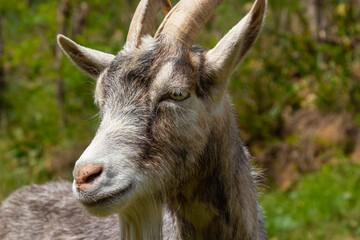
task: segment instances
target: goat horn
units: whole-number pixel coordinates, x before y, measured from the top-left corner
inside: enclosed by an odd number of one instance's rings
[[[169,0],[141,0],[138,6],[132,19],[127,37],[127,43],[132,42],[137,48],[140,43],[141,37],[152,32],[155,18],[158,12],[159,12],[161,8],[166,15],[172,8],[171,4]]]
[[[198,33],[208,20],[217,7],[225,0],[182,0],[169,12],[160,26],[155,35],[155,39],[163,35],[171,38],[189,47],[191,47],[194,40]]]

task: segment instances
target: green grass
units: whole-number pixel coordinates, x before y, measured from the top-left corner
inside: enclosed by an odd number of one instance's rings
[[[304,176],[293,189],[287,192],[283,192],[277,190],[267,193],[262,196],[262,202],[267,218],[267,226],[268,234],[270,239],[287,239],[291,240],[320,239],[360,239],[360,165],[345,163],[335,166],[324,165],[320,171]]]

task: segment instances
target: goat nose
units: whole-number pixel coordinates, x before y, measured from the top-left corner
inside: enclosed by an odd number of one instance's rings
[[[104,168],[102,164],[86,164],[88,165],[78,166],[80,167],[75,167],[73,171],[73,176],[77,185],[78,190],[83,190],[90,186],[92,182],[98,178],[102,173]]]

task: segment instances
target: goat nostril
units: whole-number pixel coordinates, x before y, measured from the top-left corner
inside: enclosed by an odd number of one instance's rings
[[[89,184],[90,184],[98,178],[99,178],[103,171],[103,165],[99,164],[99,165],[92,164],[88,164],[79,168],[79,167],[74,169],[74,178],[78,188],[85,188],[89,186]]]
[[[85,178],[84,182],[86,183],[90,183],[92,182],[99,177],[102,173],[103,169],[101,169],[103,168],[99,169],[99,171],[90,175]]]

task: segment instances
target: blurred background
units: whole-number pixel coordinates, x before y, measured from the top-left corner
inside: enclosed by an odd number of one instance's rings
[[[267,217],[267,227],[270,239],[339,239],[349,240],[360,239],[360,0],[269,0],[269,9],[263,33],[252,50],[232,77],[230,90],[240,129],[240,135],[254,157],[254,165],[263,168],[260,199]],[[81,73],[62,55],[56,44],[56,34],[61,33],[88,47],[116,54],[124,44],[129,24],[138,2],[131,0],[19,0],[0,2],[0,202],[16,189],[24,185],[64,179],[72,180],[71,174],[74,163],[94,136],[98,123],[97,110],[93,103],[94,81]],[[217,42],[253,6],[251,1],[227,0],[215,13],[195,43],[211,49]]]

